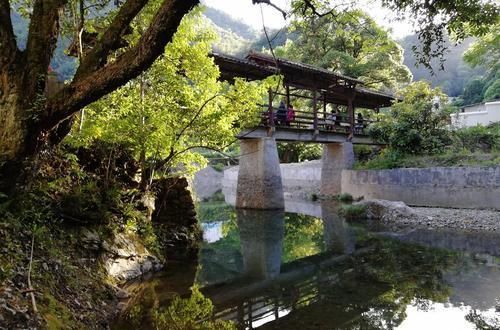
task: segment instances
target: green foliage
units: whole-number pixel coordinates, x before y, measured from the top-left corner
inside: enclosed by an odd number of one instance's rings
[[[491,70],[496,67],[497,67],[500,62],[500,24],[497,24],[490,29],[487,34],[484,35],[477,39],[464,54],[464,60],[473,67],[480,66],[485,66]]]
[[[282,263],[286,263],[309,256],[320,253],[324,248],[323,232],[324,228],[323,223],[321,219],[299,214],[295,214],[287,213],[285,217],[285,232],[283,244],[283,250]]]
[[[424,82],[417,82],[409,85],[402,91],[401,95],[404,99],[391,107],[388,114],[381,114],[381,120],[370,127],[370,133],[375,140],[388,144],[391,149],[400,154],[430,154],[442,152],[446,145],[450,144],[450,134],[446,127],[451,109],[445,106],[446,96],[438,89],[432,89],[428,83]]]
[[[337,196],[338,201],[345,203],[351,203],[353,200],[353,196],[348,193],[343,193]]]
[[[207,330],[227,330],[236,329],[236,327],[232,322],[220,320],[210,321],[213,311],[213,303],[202,295],[197,286],[193,286],[191,290],[192,292],[189,298],[182,299],[178,296],[174,298],[169,306],[164,310],[155,310],[153,313],[153,323],[154,329],[159,329],[163,330],[176,329]]]
[[[434,58],[428,63],[431,67],[437,69],[443,64],[443,69],[432,73],[427,67],[420,65],[416,65],[417,60],[417,56],[412,49],[421,47],[418,35],[412,34],[399,41],[404,50],[404,63],[410,70],[413,76],[414,81],[426,80],[430,82],[433,87],[439,87],[448,95],[452,97],[456,97],[463,94],[464,88],[468,81],[484,75],[487,71],[483,66],[479,66],[472,68],[463,60],[462,55],[473,41],[472,38],[465,40],[461,43],[457,44],[446,34],[444,46],[448,49],[445,57],[446,61],[442,64],[438,58]]]
[[[465,128],[455,131],[456,140],[454,142],[454,149],[465,149],[472,152],[479,151],[487,152],[496,151],[500,151],[500,123],[499,123],[486,127],[479,125],[472,127]]]
[[[358,204],[342,204],[340,210],[339,209],[340,214],[348,220],[356,220],[361,219],[366,217],[366,212],[367,210],[366,205]]]
[[[280,143],[277,145],[279,158],[281,163],[285,163],[300,162],[308,160],[313,160],[320,159],[322,154],[322,146],[319,144],[293,143],[288,143]]]
[[[486,101],[491,101],[500,99],[500,78],[496,78],[495,80],[488,84],[488,82],[485,87],[486,89],[484,92],[484,96],[483,100]]]
[[[402,155],[387,149],[377,157],[364,163],[360,163],[356,165],[356,169],[381,169],[404,168],[446,167],[455,166],[496,166],[500,165],[500,152],[484,153],[473,153],[465,149],[460,150],[452,148],[444,153],[436,155],[421,155],[417,156],[411,155]]]
[[[464,90],[463,97],[462,95],[464,105],[468,105],[472,104],[479,103],[483,100],[483,90],[485,83],[482,79],[475,79],[470,81],[465,85]]]
[[[88,145],[97,139],[126,146],[132,150],[136,158],[151,164],[163,163],[171,172],[192,172],[207,162],[196,150],[204,147],[220,149],[234,140],[234,136],[242,127],[251,126],[258,120],[256,102],[260,100],[267,89],[267,84],[248,82],[238,79],[231,85],[218,81],[220,71],[208,54],[215,36],[214,32],[201,22],[199,9],[184,18],[172,40],[167,46],[164,55],[142,76],[85,109],[82,132],[74,132],[70,142],[74,145]]]
[[[407,67],[403,65],[403,55],[401,47],[391,38],[388,32],[376,24],[374,20],[367,14],[359,10],[343,11],[336,12],[334,20],[329,16],[321,17],[313,16],[305,18],[296,18],[291,24],[290,30],[298,35],[296,41],[288,40],[285,46],[276,49],[276,55],[319,66],[346,75],[364,80],[367,85],[375,88],[392,87],[411,80],[411,74]]]

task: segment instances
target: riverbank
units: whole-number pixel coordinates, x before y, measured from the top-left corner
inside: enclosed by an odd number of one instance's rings
[[[109,328],[111,321],[124,306],[129,293],[119,288],[122,283],[160,269],[169,261],[196,256],[201,234],[187,181],[181,178],[155,180],[149,193],[139,190],[131,175],[117,169],[112,173],[106,170],[106,164],[78,163],[76,156],[55,152],[46,159],[41,160],[37,172],[30,184],[9,196],[0,192],[0,329],[101,329]]]
[[[395,202],[383,200],[366,200],[356,204],[366,206],[366,213],[367,217],[379,221],[385,226],[394,231],[417,228],[438,229],[455,229],[465,231],[478,232],[482,231],[493,232],[500,232],[500,211],[494,210],[461,209],[447,208],[425,207],[410,207],[402,202]]]

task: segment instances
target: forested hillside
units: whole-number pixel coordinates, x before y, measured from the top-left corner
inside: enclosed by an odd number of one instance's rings
[[[433,59],[430,64],[434,70],[434,73],[422,65],[416,66],[416,59],[412,47],[418,44],[418,40],[417,35],[409,35],[399,42],[404,49],[404,64],[412,71],[414,81],[425,80],[431,82],[434,87],[441,87],[446,94],[453,97],[462,95],[465,86],[469,81],[484,75],[487,70],[480,66],[473,69],[463,60],[463,54],[469,47],[474,40],[468,39],[460,44],[456,45],[447,38],[446,43],[448,50],[445,57],[446,61],[443,63],[444,69],[440,69],[440,63],[438,59]]]

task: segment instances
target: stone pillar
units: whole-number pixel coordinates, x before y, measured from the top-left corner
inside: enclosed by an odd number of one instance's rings
[[[341,178],[342,170],[352,168],[354,164],[354,154],[352,142],[345,142],[343,143],[328,143],[323,145],[322,163],[321,184],[320,193],[323,195],[337,195],[341,193]]]
[[[259,209],[284,209],[284,198],[281,177],[281,173],[276,143],[275,138],[262,138],[260,139],[246,139],[240,141],[240,149],[241,155],[239,163],[239,169],[236,196],[236,208]]]
[[[237,220],[240,236],[241,252],[243,257],[244,275],[256,279],[271,279],[276,277],[280,274],[281,260],[283,247],[284,229],[284,210],[249,210],[239,209],[237,212]]]

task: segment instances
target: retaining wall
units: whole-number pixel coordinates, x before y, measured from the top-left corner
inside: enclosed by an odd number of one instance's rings
[[[355,197],[363,196],[367,199],[382,199],[402,201],[409,205],[420,206],[432,206],[466,208],[487,208],[500,209],[500,166],[494,167],[446,167],[379,170],[344,170],[342,174],[342,189],[343,193],[349,193]]]
[[[312,161],[300,163],[280,164],[282,182],[285,199],[309,199],[312,194],[320,194],[321,178],[321,161],[317,160],[318,161]],[[237,183],[239,166],[234,166],[224,171],[224,175],[222,183],[222,188],[225,195],[231,194],[235,194]]]
[[[500,210],[500,166],[494,167],[447,167],[425,168],[410,168],[386,170],[342,170],[341,188],[343,193],[349,193],[355,197],[363,196],[367,199],[383,199],[397,201],[402,201],[409,205],[418,206],[433,206],[459,208],[487,208]],[[281,164],[281,169],[285,198],[310,198],[311,194],[319,194],[321,183],[321,161],[312,161],[298,164]],[[238,167],[236,166],[224,171],[223,188],[224,193],[228,195],[236,190],[238,171]]]

